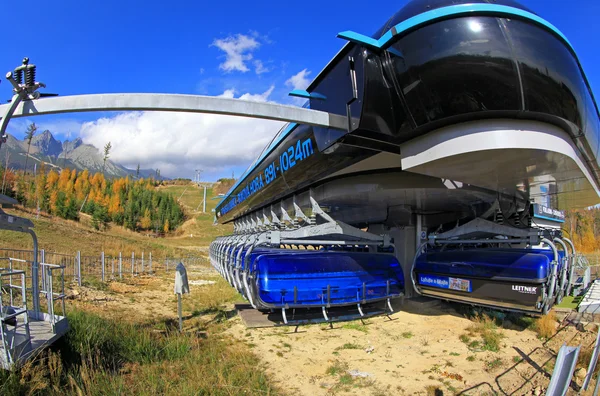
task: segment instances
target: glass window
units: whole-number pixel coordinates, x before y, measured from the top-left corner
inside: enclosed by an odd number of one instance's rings
[[[549,114],[558,116],[576,125],[578,129],[583,129],[583,116],[585,109],[585,101],[584,94],[587,90],[583,81],[579,66],[573,55],[563,42],[549,32],[538,26],[518,20],[506,20],[508,33],[513,43],[522,74],[526,110]]]
[[[394,70],[399,87],[418,126],[428,122],[467,113],[497,110],[519,110],[521,106],[520,88],[516,66],[506,39],[495,17],[469,17],[452,19],[436,23],[422,28],[398,40],[393,46],[394,52],[403,56],[391,54]]]

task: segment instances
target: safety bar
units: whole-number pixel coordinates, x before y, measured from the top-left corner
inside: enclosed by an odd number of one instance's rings
[[[65,290],[64,274],[65,266],[46,263],[39,263],[42,270],[43,277],[42,282],[42,289],[39,291],[46,296],[48,307],[48,312],[54,333],[55,331],[55,325],[60,320],[55,313],[54,305],[55,301],[61,300],[62,316],[64,318],[66,314],[65,301],[65,295],[64,288]],[[53,278],[54,278],[53,271],[57,271],[61,272],[61,284],[59,293],[54,292]]]
[[[10,270],[0,272],[0,282],[3,288],[9,287],[11,293],[10,297],[11,301],[10,306],[16,312],[9,314],[0,315],[0,323],[1,327],[0,332],[1,339],[4,350],[6,361],[12,364],[14,361],[11,351],[15,348],[16,334],[18,328],[25,328],[26,340],[30,341],[30,334],[29,319],[27,305],[26,283],[25,270]],[[12,289],[19,289],[21,293],[21,301],[22,305],[19,307],[14,306],[14,301],[12,293]],[[19,276],[21,281],[21,286],[12,283],[12,276]],[[18,324],[18,321],[11,321],[19,316],[23,316],[23,323]],[[13,336],[9,338],[9,331],[7,325],[13,326]],[[2,278],[9,277],[9,285],[2,284]],[[0,307],[5,308],[2,297],[2,293],[0,291]]]

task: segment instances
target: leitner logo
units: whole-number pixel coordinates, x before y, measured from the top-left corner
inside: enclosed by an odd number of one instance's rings
[[[529,294],[536,294],[537,287],[530,287],[526,286],[512,285],[512,290],[520,293]]]

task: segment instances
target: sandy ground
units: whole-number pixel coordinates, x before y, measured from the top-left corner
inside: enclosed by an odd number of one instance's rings
[[[595,328],[590,325],[590,331],[580,333],[572,326],[563,328],[554,339],[544,343],[531,330],[517,330],[509,321],[501,331],[505,335],[500,352],[473,352],[459,338],[472,323],[469,319],[459,316],[451,306],[441,303],[438,307],[425,308],[418,312],[400,311],[389,317],[376,317],[365,320],[365,326],[361,322],[335,323],[332,329],[325,325],[301,326],[296,333],[293,327],[253,329],[246,329],[238,317],[230,331],[234,336],[247,340],[258,354],[267,362],[268,372],[282,388],[299,395],[360,394],[461,394],[476,395],[507,394],[514,395],[543,394],[548,384],[557,352],[564,341],[571,345],[594,342]],[[342,367],[346,372],[354,375],[358,380],[351,381],[337,374],[331,375],[332,367]]]
[[[231,318],[228,334],[245,341],[264,362],[270,377],[282,390],[294,395],[393,395],[397,394],[446,395],[458,394],[479,395],[505,394],[510,395],[544,395],[553,368],[556,354],[561,345],[588,345],[594,343],[596,328],[592,324],[579,331],[573,326],[561,326],[556,336],[543,343],[533,331],[521,329],[507,321],[500,331],[504,336],[499,352],[473,351],[459,338],[473,322],[459,314],[449,304],[419,305],[408,303],[390,317],[375,317],[360,321],[335,323],[331,329],[326,323],[299,327],[274,327],[248,330],[237,315]],[[154,277],[144,276],[121,282],[112,282],[106,292],[88,288],[75,288],[69,292],[76,305],[114,317],[134,317],[141,321],[162,318],[169,321],[177,317],[172,274]],[[216,274],[211,268],[199,267],[188,270],[193,295],[196,288],[212,288]],[[575,383],[568,394],[576,394],[575,389],[583,380],[575,378]],[[226,304],[225,309],[233,309],[233,304]]]

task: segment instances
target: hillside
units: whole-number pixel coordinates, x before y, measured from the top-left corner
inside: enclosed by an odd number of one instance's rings
[[[128,230],[121,226],[111,225],[102,231],[93,228],[90,216],[82,215],[80,221],[65,220],[58,217],[44,214],[36,216],[33,210],[13,209],[2,209],[11,214],[30,219],[34,222],[40,245],[40,249],[71,254],[79,250],[84,255],[97,255],[101,250],[111,255],[120,252],[142,251],[151,252],[161,256],[168,255],[182,256],[185,252],[207,246],[217,236],[230,233],[233,228],[229,225],[213,225],[214,215],[212,211],[219,200],[213,199],[212,189],[207,190],[207,213],[201,213],[202,207],[196,210],[202,201],[202,190],[196,185],[191,183],[186,186],[168,186],[158,187],[159,191],[168,193],[179,199],[179,203],[187,213],[188,220],[173,233],[164,238],[150,238],[144,234]],[[0,230],[0,238],[3,242],[2,247],[31,249],[31,237],[27,235]]]
[[[31,169],[42,161],[46,163],[49,168],[54,168],[58,171],[64,168],[69,168],[81,171],[86,169],[92,173],[103,172],[103,156],[100,150],[94,146],[83,142],[81,138],[77,138],[71,141],[67,140],[63,142],[56,140],[50,131],[43,131],[32,138],[27,167]],[[27,141],[19,140],[12,135],[8,135],[7,143],[0,149],[0,165],[5,166],[8,158],[8,168],[19,169],[24,169],[27,156]],[[104,171],[105,175],[109,177],[123,177],[128,176],[132,177],[136,175],[136,170],[127,168],[108,159]],[[157,179],[167,179],[161,176],[157,176],[154,169],[140,169],[139,177],[146,178],[151,176]]]

